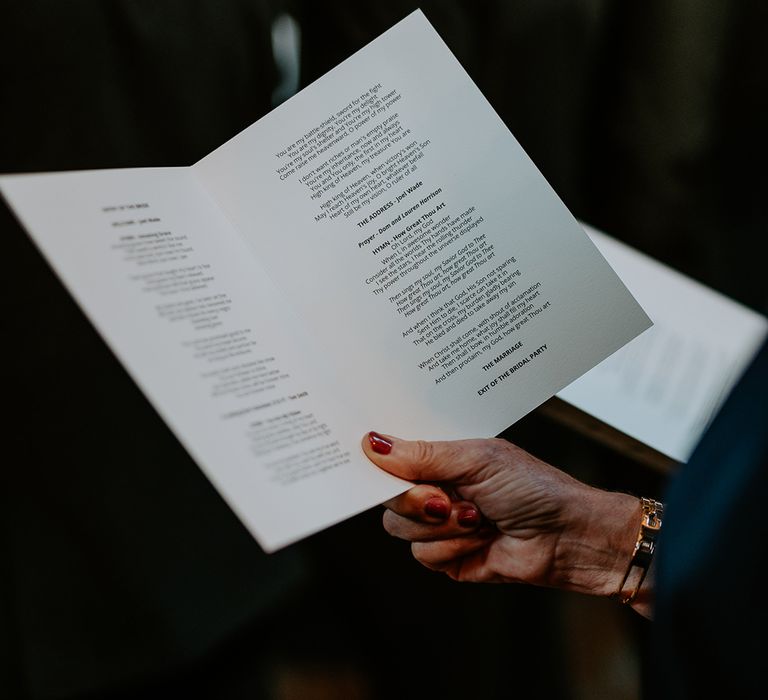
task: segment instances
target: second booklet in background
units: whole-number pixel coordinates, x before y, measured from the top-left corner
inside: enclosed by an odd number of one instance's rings
[[[66,285],[182,443],[264,548],[271,551],[385,500],[408,486],[376,469],[363,456],[358,441],[370,428],[410,438],[441,439],[496,435],[648,327],[648,319],[421,13],[415,13],[191,168],[120,170],[0,178],[3,193]]]

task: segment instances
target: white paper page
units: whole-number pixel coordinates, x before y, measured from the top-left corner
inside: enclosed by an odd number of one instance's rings
[[[0,178],[2,191],[55,270],[142,390],[218,490],[266,550],[272,550],[363,510],[403,490],[408,485],[373,467],[359,449],[360,432],[349,433],[350,407],[340,403],[313,363],[312,344],[243,242],[187,168],[100,171]]]
[[[432,439],[496,434],[648,326],[648,319],[515,142],[421,14],[417,13],[205,160],[195,169],[141,169],[0,178],[4,194],[62,279],[167,423],[265,549],[273,550],[387,499],[407,486],[372,467],[359,450],[360,437],[370,428]],[[296,141],[299,133],[316,142],[290,167],[279,149]],[[345,180],[343,198],[333,198]]]
[[[596,230],[585,226],[592,239],[654,321],[654,327],[558,393],[560,398],[678,461],[685,462],[718,408],[765,338],[768,327],[766,318]]]
[[[645,315],[420,12],[415,12],[362,50],[192,167],[316,337],[318,354],[334,362],[340,397],[360,408],[356,427],[427,439],[495,435],[649,326]]]

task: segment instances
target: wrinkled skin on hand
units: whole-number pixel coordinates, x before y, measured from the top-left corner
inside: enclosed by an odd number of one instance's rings
[[[385,504],[384,527],[392,535],[411,542],[414,557],[428,568],[442,572],[459,581],[524,583],[569,589],[597,595],[615,594],[631,557],[640,521],[640,509],[637,499],[626,494],[607,492],[588,486],[505,440],[491,439],[434,442],[401,440],[387,435],[372,440],[369,434],[362,442],[367,456],[381,468],[417,485]]]

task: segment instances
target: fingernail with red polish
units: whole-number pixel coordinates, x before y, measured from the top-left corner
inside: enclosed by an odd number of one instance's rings
[[[473,527],[479,524],[480,520],[480,516],[477,510],[473,508],[463,509],[458,515],[457,520],[460,526],[465,527]]]
[[[374,452],[385,455],[390,453],[393,446],[391,442],[376,432],[370,431],[368,436],[371,448]]]
[[[427,500],[424,505],[424,511],[428,516],[445,520],[447,519],[450,513],[450,507],[446,502],[439,498],[435,497]]]

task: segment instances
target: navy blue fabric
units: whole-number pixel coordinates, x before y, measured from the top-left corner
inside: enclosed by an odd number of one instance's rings
[[[763,585],[768,546],[768,345],[764,345],[719,413],[689,461],[672,482],[666,498],[666,516],[657,557],[657,594],[654,668],[657,675],[651,695],[681,699],[713,697],[766,697],[765,631],[768,625]]]

